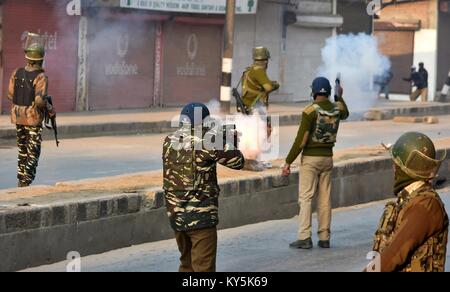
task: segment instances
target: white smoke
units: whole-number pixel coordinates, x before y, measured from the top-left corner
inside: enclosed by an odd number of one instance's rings
[[[344,89],[344,97],[348,105],[352,109],[366,109],[373,105],[378,97],[379,87],[373,83],[375,76],[383,75],[391,66],[389,59],[385,56],[381,54],[378,48],[378,41],[375,37],[361,33],[356,35],[352,34],[346,35],[341,35],[327,39],[326,45],[322,50],[322,64],[318,71],[318,75],[326,77],[333,83],[336,78],[338,73],[341,73],[342,85]]]

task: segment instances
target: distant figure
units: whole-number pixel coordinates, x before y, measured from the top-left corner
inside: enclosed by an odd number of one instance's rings
[[[424,85],[426,85],[422,74],[421,74],[417,71],[415,66],[412,66],[411,71],[410,77],[408,78],[403,78],[404,81],[411,82],[416,89],[415,91],[411,93],[410,98],[411,101],[416,101],[419,96],[421,96],[421,98],[422,102],[426,102],[428,99],[428,88]]]
[[[424,89],[426,100],[428,100],[428,71],[425,69],[424,64],[425,63],[421,62],[419,64],[419,71],[418,71],[422,78],[424,83]]]
[[[387,100],[389,99],[390,87],[390,83],[392,80],[394,76],[393,71],[392,73],[391,69],[388,69],[381,75],[376,76],[374,81],[375,85],[379,86],[379,95],[382,93],[384,93]]]

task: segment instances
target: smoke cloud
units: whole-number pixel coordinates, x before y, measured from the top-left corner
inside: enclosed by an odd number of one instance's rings
[[[341,72],[342,85],[344,89],[344,97],[349,107],[353,110],[360,110],[369,108],[375,103],[379,92],[379,86],[375,85],[373,81],[376,76],[383,75],[391,66],[389,59],[379,52],[377,38],[372,36],[360,33],[356,35],[352,34],[346,35],[341,35],[327,39],[326,45],[322,50],[322,64],[318,70],[318,75],[326,77],[333,83],[336,78],[337,74]]]

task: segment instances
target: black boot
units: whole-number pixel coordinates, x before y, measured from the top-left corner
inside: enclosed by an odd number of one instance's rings
[[[318,242],[318,246],[322,248],[328,248],[326,249],[330,248],[330,241],[328,240],[324,241],[320,241]]]
[[[18,182],[18,187],[21,188],[29,187],[30,185],[31,184],[21,181]]]
[[[304,240],[298,240],[290,244],[290,248],[299,249],[310,249],[314,246],[313,245],[311,238]]]

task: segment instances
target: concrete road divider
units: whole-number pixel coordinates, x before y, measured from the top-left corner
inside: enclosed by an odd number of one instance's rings
[[[41,198],[22,200],[0,201],[0,271],[13,271],[65,260],[68,253],[74,250],[84,256],[144,243],[172,238],[173,233],[169,225],[164,204],[164,193],[158,188],[133,191],[105,193],[97,191],[65,194],[57,193]],[[279,168],[261,173],[230,178],[221,181],[220,216],[220,228],[229,228],[271,220],[291,218],[298,214],[298,171],[294,171],[288,179],[281,177]],[[391,198],[393,181],[392,163],[387,153],[376,156],[353,158],[337,161],[333,174],[332,204],[333,208],[348,206]],[[447,177],[450,173],[450,161],[448,156],[441,169],[440,178]],[[286,240],[295,239],[295,234],[286,234]]]

